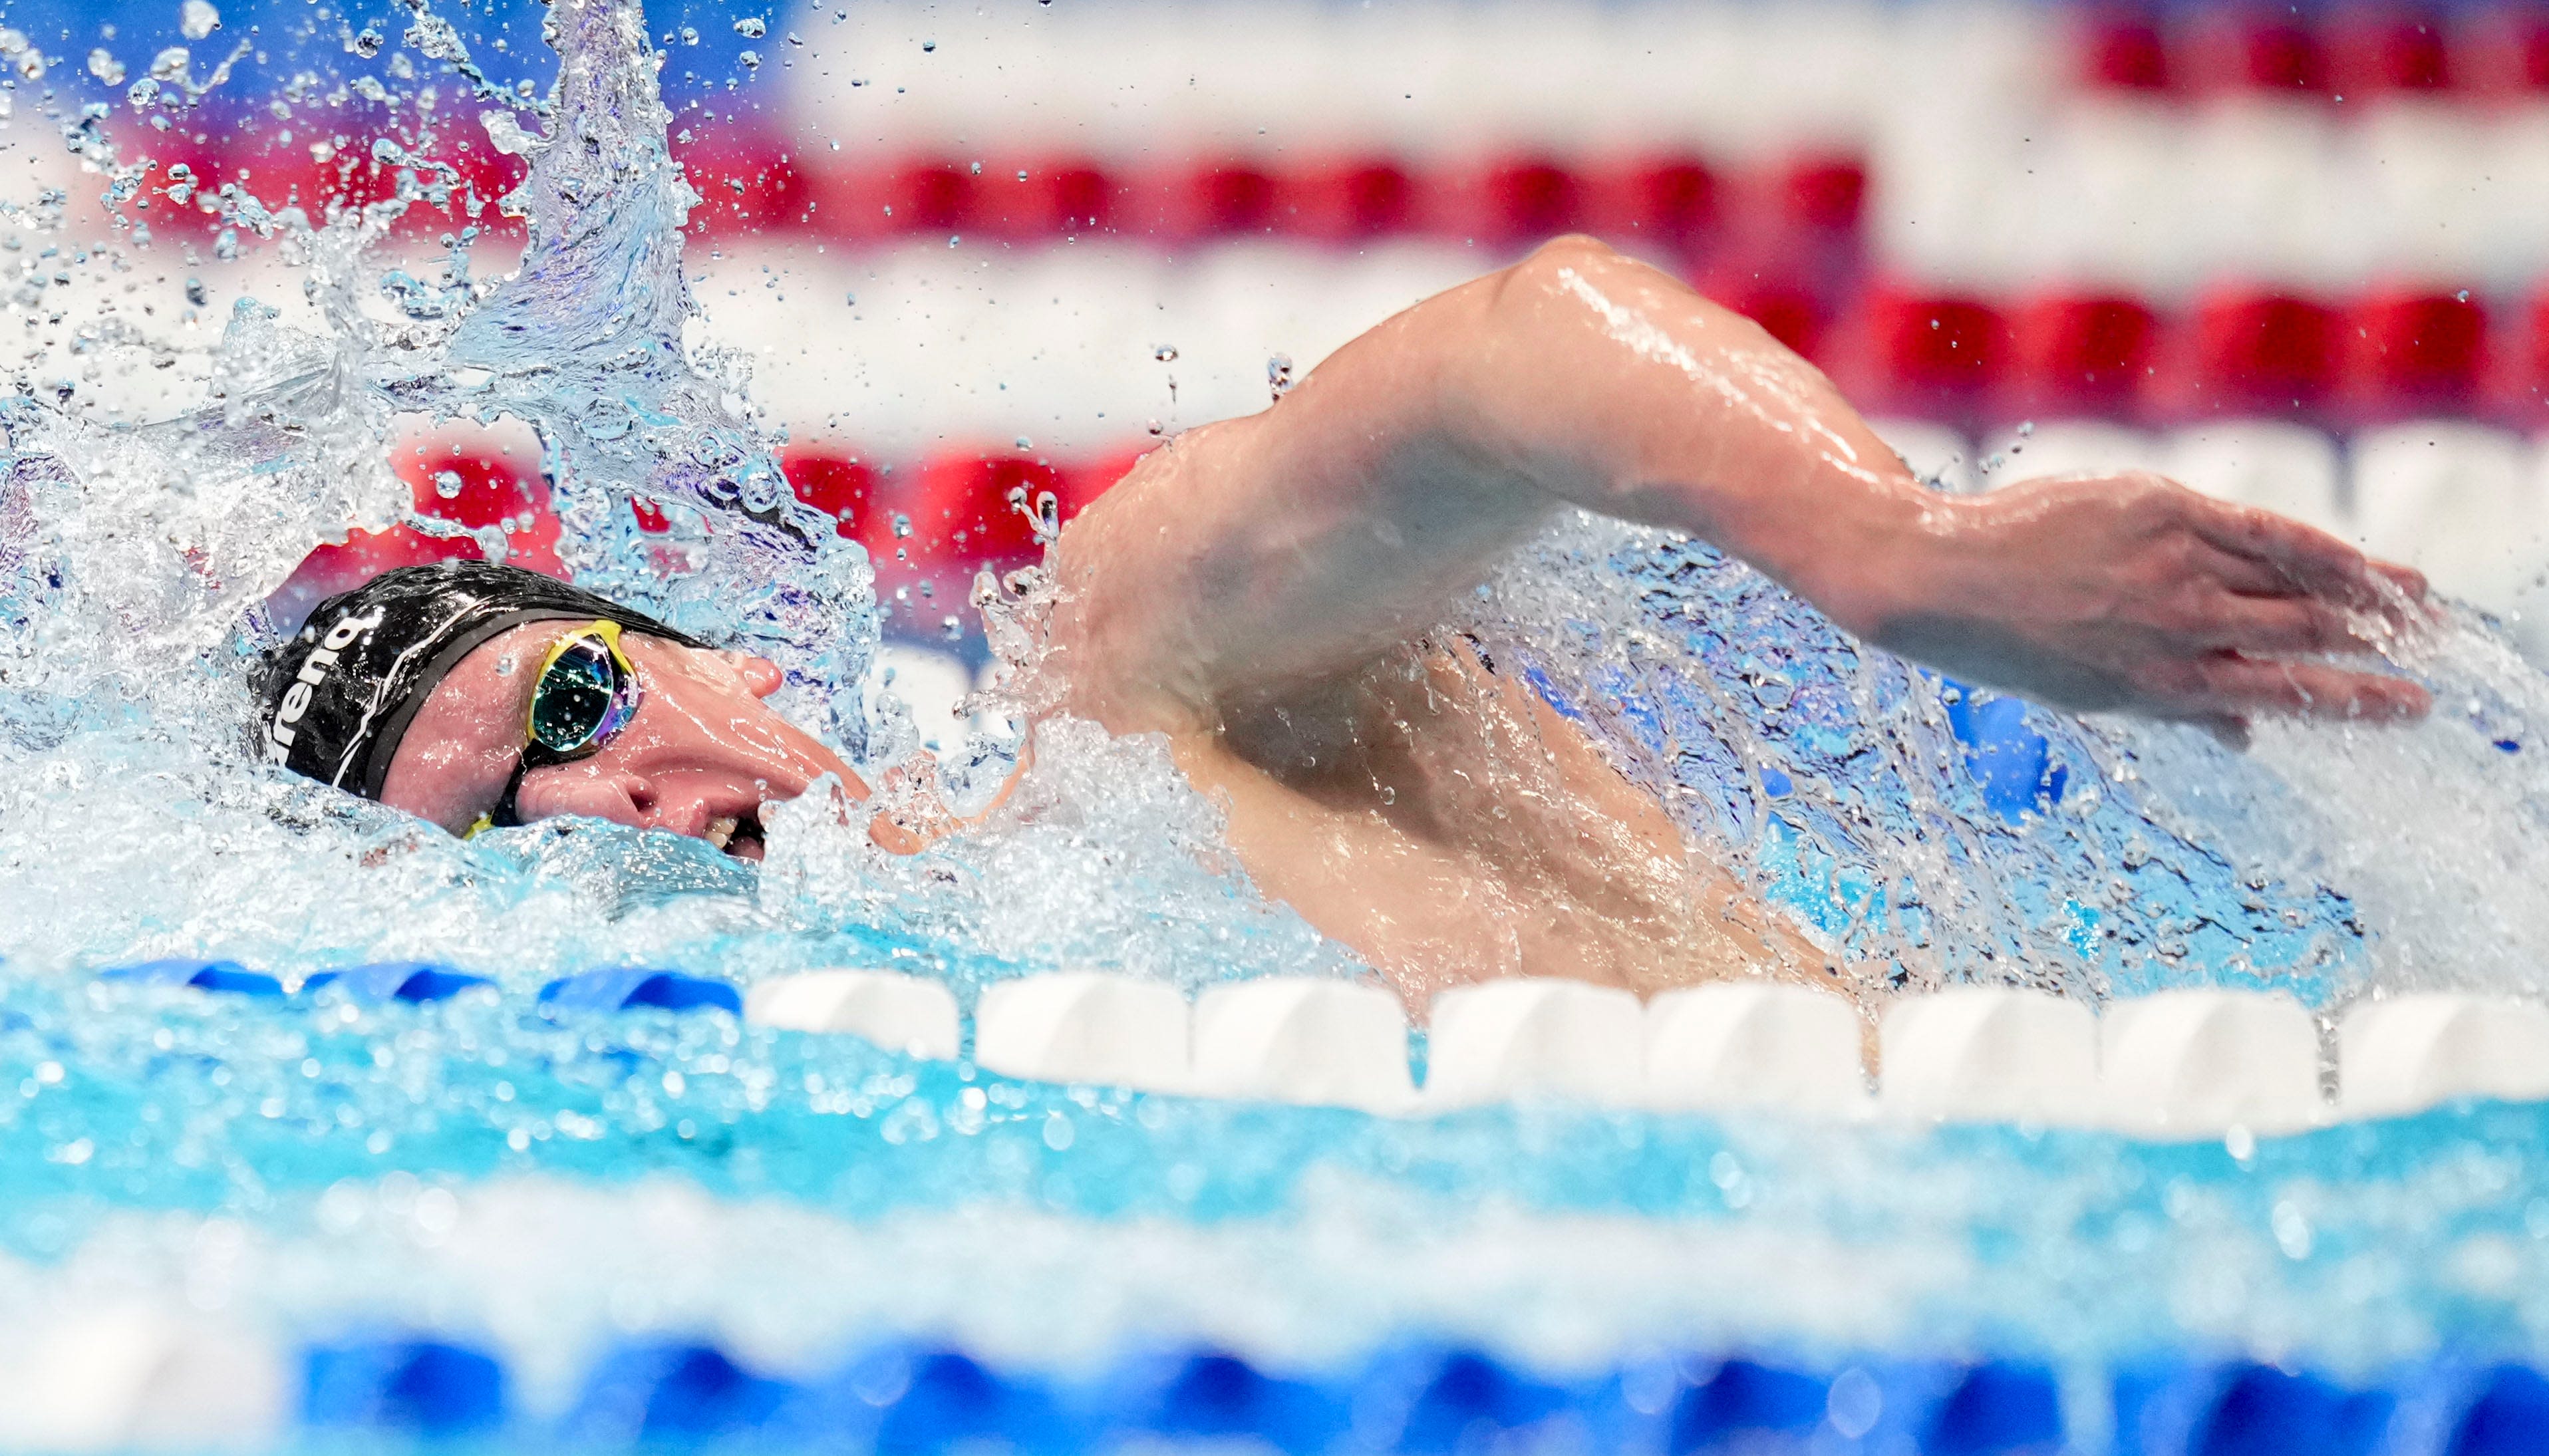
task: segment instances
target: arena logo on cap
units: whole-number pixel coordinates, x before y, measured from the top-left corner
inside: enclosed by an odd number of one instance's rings
[[[375,606],[369,613],[339,619],[304,662],[281,701],[267,735],[266,761],[278,765],[285,764],[297,733],[294,727],[309,706],[312,695],[337,662],[338,654],[363,634],[377,628],[384,619],[385,608]]]

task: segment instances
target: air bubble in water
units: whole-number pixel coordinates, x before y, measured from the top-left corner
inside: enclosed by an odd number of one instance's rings
[[[180,31],[188,40],[201,41],[222,25],[222,17],[217,7],[206,0],[184,0],[180,13]]]
[[[734,33],[747,39],[759,39],[767,35],[767,25],[766,18],[758,16],[748,16],[734,20],[732,28]]]
[[[456,471],[446,469],[436,473],[433,478],[433,489],[439,498],[446,500],[455,500],[461,495],[464,488],[464,481]]]

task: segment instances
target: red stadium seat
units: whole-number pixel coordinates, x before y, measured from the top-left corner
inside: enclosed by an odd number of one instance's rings
[[[1469,172],[1455,174],[1441,192],[1444,209],[1435,222],[1446,235],[1507,248],[1525,247],[1585,226],[1586,189],[1583,180],[1554,157],[1530,154],[1493,159]]]
[[[2137,412],[2158,354],[2159,324],[2151,310],[2132,298],[2102,295],[2058,295],[2035,299],[2018,310],[2013,319],[2014,365],[2008,413],[2121,417]]]
[[[2009,323],[1995,308],[1969,297],[1879,288],[1866,295],[1853,325],[1854,345],[1842,370],[1880,410],[1952,418],[1970,417],[1986,405],[2008,372],[2012,351]]]
[[[1829,314],[1813,290],[1780,273],[1730,267],[1714,269],[1693,280],[1693,285],[1709,298],[1761,325],[1776,340],[1810,360],[1821,362]]]
[[[859,456],[834,447],[801,446],[789,448],[782,457],[782,470],[798,500],[836,517],[838,535],[860,540],[881,476],[877,469]]]
[[[549,507],[547,486],[536,470],[524,467],[505,456],[458,448],[437,448],[428,443],[423,454],[405,446],[392,453],[397,474],[409,485],[416,511],[475,529],[504,523],[510,563],[563,579],[567,573],[556,551],[561,525]],[[400,523],[379,531],[352,530],[343,543],[322,545],[311,552],[269,601],[278,621],[298,623],[320,601],[394,568],[453,559],[483,560],[485,552],[474,536],[439,537]],[[447,498],[441,494],[445,472],[458,481],[457,493]]]
[[[849,166],[823,172],[811,180],[810,218],[826,237],[862,241],[916,234],[947,235],[977,228],[981,178],[971,163],[929,158],[908,158],[879,166]]]
[[[1349,242],[1408,229],[1417,223],[1416,188],[1407,173],[1388,159],[1377,157],[1347,157],[1286,169],[1276,180],[1276,225],[1285,233],[1325,242]]]
[[[2111,90],[2157,92],[2167,90],[2173,81],[2166,35],[2152,14],[2137,10],[2093,11],[2082,18],[2076,46],[2083,81],[2090,86]]]
[[[1835,234],[1854,232],[1859,227],[1866,190],[1866,174],[1863,160],[1853,156],[1814,154],[1795,158],[1783,169],[1779,194],[1781,220],[1790,228]]]
[[[894,171],[890,186],[897,231],[940,232],[961,230],[976,226],[981,179],[976,164],[950,161],[925,161],[908,164]]]
[[[393,460],[402,479],[409,482],[416,510],[475,529],[505,523],[511,563],[562,578],[566,573],[556,551],[561,525],[550,508],[548,486],[537,469],[507,456],[462,449],[428,449],[422,455],[409,448],[394,452]],[[458,494],[445,498],[446,477],[457,477]]]
[[[2383,9],[2340,17],[2328,30],[2329,83],[2334,94],[2350,99],[2367,98],[2385,92],[2420,92],[2444,90],[2454,83],[2448,35],[2442,16],[2417,9]]]
[[[1589,169],[1584,179],[1584,226],[1622,244],[1645,242],[1688,250],[1719,232],[1723,222],[1719,177],[1702,159],[1693,156],[1665,154],[1641,157]]]
[[[923,463],[912,491],[885,493],[884,505],[908,516],[913,534],[899,542],[924,574],[954,569],[968,579],[977,568],[1010,568],[1036,559],[1042,554],[1030,522],[1011,493],[1024,491],[1023,502],[1031,507],[1046,491],[1055,494],[1057,506],[1071,488],[1063,470],[1047,460],[1004,454],[959,452],[941,455]]]
[[[1278,221],[1277,184],[1274,174],[1253,160],[1225,157],[1167,169],[1136,180],[1115,225],[1119,232],[1172,246],[1206,239],[1269,232]]]
[[[2448,47],[2450,75],[2455,86],[2475,94],[2514,97],[2549,90],[2549,7],[2526,5],[2490,6],[2478,13],[2461,16],[2451,31]]]
[[[2324,96],[2328,93],[2329,67],[2325,49],[2315,30],[2293,11],[2279,7],[2262,10],[2241,8],[2192,20],[2181,31],[2172,65],[2190,88],[2205,92],[2250,91],[2301,96]]]
[[[978,180],[979,224],[985,231],[1005,238],[1024,241],[1105,230],[1114,224],[1122,183],[1095,163],[1086,158],[1063,156],[1024,163],[986,163],[984,175]]]
[[[2339,379],[2342,350],[2339,316],[2320,304],[2287,294],[2233,290],[2214,295],[2200,306],[2193,334],[2192,403],[2199,410],[2278,413],[2316,410],[2329,403]]]
[[[2464,411],[2477,400],[2486,382],[2489,344],[2487,311],[2466,293],[2383,293],[2364,299],[2351,312],[2347,331],[2346,396],[2357,408],[2378,416]]]
[[[2520,337],[2502,342],[2492,352],[2493,364],[2486,377],[2488,412],[2514,424],[2534,430],[2549,426],[2549,288],[2534,294],[2519,315]]]
[[[1122,449],[1076,467],[1065,473],[1064,481],[1070,490],[1061,502],[1060,521],[1066,523],[1119,482],[1147,455],[1160,444],[1154,441],[1137,447]]]
[[[690,218],[691,226],[708,233],[729,235],[821,224],[817,191],[788,148],[765,138],[749,136],[716,136],[677,150],[690,183],[703,199]]]

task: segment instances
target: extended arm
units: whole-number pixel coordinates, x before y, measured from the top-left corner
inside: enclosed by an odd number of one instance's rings
[[[1969,678],[2078,709],[2119,708],[2206,722],[2227,732],[2259,709],[2401,717],[2426,706],[2414,685],[2308,658],[2360,647],[2352,623],[2382,608],[2381,575],[2412,596],[2422,584],[2298,522],[2211,500],[2150,476],[2033,483],[1971,499],[1924,490],[1821,375],[1749,322],[1591,240],[1568,239],[1391,318],[1341,350],[1269,411],[1191,432],[1153,457],[1064,533],[1059,558],[1067,594],[1056,624],[1080,708],[1119,728],[1205,725],[1228,707],[1353,671],[1431,624],[1505,552],[1569,504],[1709,539],[1801,593],[1854,634]]]

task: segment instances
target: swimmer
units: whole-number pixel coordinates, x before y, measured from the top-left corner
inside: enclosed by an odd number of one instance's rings
[[[1193,429],[1151,455],[1062,531],[1050,558],[1058,592],[1043,628],[1040,704],[1124,734],[1159,733],[1184,775],[1225,808],[1229,844],[1260,888],[1362,956],[1418,1008],[1442,985],[1504,974],[1568,975],[1646,992],[1766,964],[1826,970],[1823,954],[1685,842],[1660,804],[1484,651],[1440,626],[1503,558],[1571,508],[1700,536],[1799,593],[1854,636],[1960,678],[2074,711],[2120,711],[2198,724],[2236,744],[2258,713],[2400,721],[2429,709],[2421,687],[2356,663],[2365,626],[2423,594],[2422,580],[2304,525],[2136,473],[2023,483],[1975,498],[1926,490],[1816,370],[1747,320],[1592,239],[1566,238],[1396,316],[1345,346],[1265,412]],[[760,858],[760,811],[835,774],[853,802],[875,795],[838,756],[764,705],[781,673],[551,580],[510,568],[452,564],[398,572],[324,604],[268,670],[260,727],[269,759],[460,833],[574,814],[706,838],[731,855]],[[871,834],[888,850],[915,851],[954,822],[946,814],[871,809]]]

